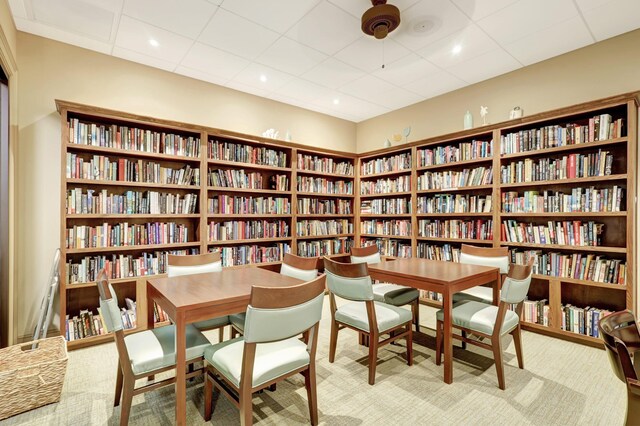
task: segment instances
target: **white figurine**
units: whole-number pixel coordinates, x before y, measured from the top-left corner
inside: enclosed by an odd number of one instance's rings
[[[485,125],[487,124],[486,119],[486,117],[488,113],[488,107],[484,106],[481,106],[480,109],[480,115],[482,119],[482,124]]]

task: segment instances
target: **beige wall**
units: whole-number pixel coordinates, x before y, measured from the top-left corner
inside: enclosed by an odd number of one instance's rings
[[[409,142],[456,131],[463,130],[463,116],[466,110],[471,110],[476,127],[481,121],[479,113],[481,104],[489,107],[488,123],[497,123],[508,119],[509,111],[515,106],[520,106],[528,115],[622,93],[640,90],[640,29],[512,72],[360,123],[357,128],[357,153],[382,148],[384,140],[408,126],[413,127]]]
[[[20,94],[19,117],[20,128],[19,195],[18,206],[21,216],[18,229],[19,257],[17,268],[20,274],[16,307],[18,316],[18,336],[29,334],[36,318],[41,289],[45,282],[53,254],[60,241],[59,193],[61,168],[60,155],[60,119],[55,109],[54,99],[62,99],[149,116],[204,125],[251,134],[260,134],[267,128],[277,128],[283,134],[289,130],[295,142],[340,150],[355,152],[355,124],[350,122],[217,86],[24,33],[18,32],[18,64],[21,70],[19,85]]]

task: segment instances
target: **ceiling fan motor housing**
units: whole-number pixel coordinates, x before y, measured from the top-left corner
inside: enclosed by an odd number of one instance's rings
[[[369,8],[362,16],[362,30],[365,34],[374,36],[377,39],[383,39],[400,25],[400,10],[395,6],[386,4],[386,0],[372,0],[373,7]]]

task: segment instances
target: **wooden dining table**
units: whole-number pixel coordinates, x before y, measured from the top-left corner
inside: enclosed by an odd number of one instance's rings
[[[161,308],[175,324],[176,332],[176,380],[175,384],[176,406],[176,425],[186,425],[186,325],[192,323],[216,317],[245,311],[249,301],[252,286],[275,287],[284,287],[298,285],[303,281],[255,266],[245,268],[225,268],[220,272],[178,276],[177,277],[153,278],[147,280],[147,324],[154,327],[154,302]]]
[[[498,268],[452,262],[439,261],[416,258],[399,258],[399,259],[383,261],[379,263],[368,265],[369,273],[372,279],[408,286],[418,289],[440,293],[443,297],[444,323],[444,382],[450,384],[453,380],[453,357],[452,316],[453,294],[473,287],[489,283],[493,283],[493,303],[498,305],[501,279],[500,271]]]

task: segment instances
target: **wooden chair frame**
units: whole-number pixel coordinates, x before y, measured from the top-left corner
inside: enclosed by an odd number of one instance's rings
[[[452,337],[466,343],[480,347],[493,352],[497,374],[499,387],[501,390],[505,390],[505,385],[503,359],[503,351],[501,339],[501,330],[509,304],[508,302],[500,301],[493,332],[492,334],[488,334],[453,324],[453,327],[464,332],[459,336],[453,333]],[[522,280],[527,278],[531,274],[534,259],[531,259],[527,265],[522,265],[512,264],[509,272],[506,276],[518,280]],[[519,321],[518,324],[513,330],[509,332],[513,337],[519,369],[524,369],[524,364],[522,351],[521,330],[521,326]],[[444,322],[437,320],[436,329],[436,364],[440,365],[443,351],[444,337]],[[515,311],[519,319],[521,318],[524,300],[517,304]],[[490,341],[490,343],[483,342],[484,339]],[[470,338],[475,335],[477,338]]]
[[[117,371],[114,401],[114,407],[118,407],[122,401],[120,424],[123,426],[128,424],[133,396],[155,390],[175,383],[175,376],[173,377],[140,386],[136,388],[136,381],[143,379],[153,380],[155,375],[166,371],[176,369],[175,365],[157,369],[141,374],[134,374],[129,355],[124,338],[124,330],[118,330],[113,333],[119,357]],[[96,281],[101,300],[110,300],[113,296],[109,287],[107,276],[104,270],[101,270]],[[203,368],[193,370],[193,364],[203,360],[202,356],[196,358],[187,360],[185,367],[189,366],[189,373],[185,376],[189,379],[203,374]]]
[[[334,363],[338,336],[339,331],[346,328],[351,329],[368,338],[368,349],[369,373],[368,382],[371,386],[375,384],[375,376],[377,364],[377,358],[378,348],[401,339],[406,339],[407,349],[406,357],[408,366],[413,365],[413,354],[412,345],[413,333],[411,325],[413,321],[409,321],[394,328],[385,331],[384,334],[388,334],[391,336],[381,341],[378,327],[375,309],[375,305],[373,300],[365,301],[367,312],[370,333],[367,333],[348,324],[338,321],[335,316],[337,308],[334,292],[329,291],[330,307],[332,318],[330,341],[329,363]],[[363,263],[355,264],[336,262],[324,256],[325,269],[335,275],[352,278],[358,278],[369,276],[367,264]]]
[[[204,417],[205,421],[210,421],[212,416],[213,386],[228,397],[233,404],[239,408],[241,426],[251,425],[253,421],[252,394],[266,388],[270,388],[278,382],[297,374],[304,376],[309,406],[310,420],[312,425],[318,425],[316,369],[315,363],[319,328],[319,321],[302,333],[303,340],[310,348],[309,352],[310,360],[308,365],[297,369],[263,384],[253,387],[252,382],[257,343],[250,343],[244,342],[244,349],[242,363],[242,370],[239,387],[230,381],[205,360],[206,375],[205,380],[205,408]],[[294,287],[272,288],[252,286],[250,305],[256,308],[269,309],[277,309],[290,307],[304,303],[324,293],[326,276],[322,275],[314,280]]]
[[[378,252],[378,249],[376,245],[371,245],[363,247],[351,247],[351,255],[361,257],[369,256]],[[410,304],[412,312],[414,326],[416,332],[420,332],[419,308],[420,304],[420,299],[419,297]]]

